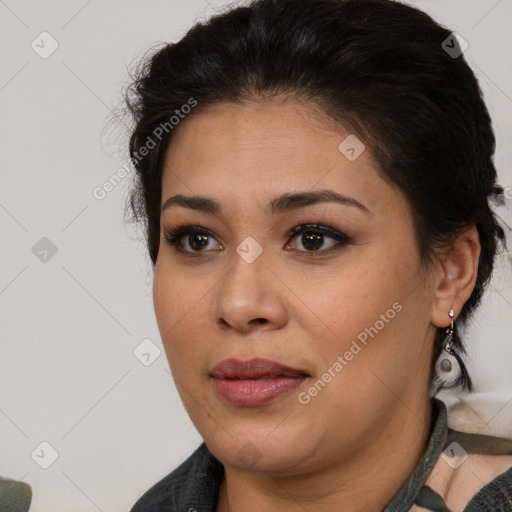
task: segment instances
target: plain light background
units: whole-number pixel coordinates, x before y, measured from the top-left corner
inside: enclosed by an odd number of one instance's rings
[[[121,127],[113,134],[107,123],[110,110],[119,104],[127,79],[126,66],[155,43],[177,41],[194,22],[215,13],[229,2],[197,0],[106,1],[92,0],[0,0],[0,155],[1,177],[0,200],[1,245],[0,288],[0,475],[31,484],[34,494],[31,512],[125,512],[150,487],[192,453],[201,441],[178,397],[161,344],[152,306],[152,272],[143,242],[137,241],[137,232],[123,224],[124,203],[130,182],[128,177],[102,200],[94,198],[92,191],[106,181],[128,160]],[[496,161],[502,185],[509,187],[506,205],[498,211],[510,226],[512,205],[512,32],[512,0],[417,0],[415,4],[464,37],[470,45],[464,54],[478,75],[495,127],[497,143]],[[451,419],[467,426],[467,418],[485,409],[485,422],[473,427],[512,437],[512,343],[512,299],[510,262],[505,254],[467,338],[472,361],[468,364],[477,388],[472,404]],[[133,351],[147,338],[140,351],[150,350],[151,365],[145,366]],[[59,48],[45,59],[39,55],[52,49],[52,44]],[[461,398],[448,395],[447,401]]]

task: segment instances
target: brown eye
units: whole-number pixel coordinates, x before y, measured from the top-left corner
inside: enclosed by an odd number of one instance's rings
[[[315,225],[301,225],[290,232],[289,237],[296,240],[294,249],[306,253],[315,253],[322,254],[334,249],[341,247],[350,241],[348,236],[327,226]],[[292,242],[287,242],[286,247],[292,246]]]
[[[210,243],[215,240],[212,234],[206,229],[196,226],[187,225],[185,226],[181,226],[173,230],[164,230],[164,235],[165,243],[171,246],[175,246],[176,251],[193,255],[194,253],[199,254],[207,252],[207,249]],[[220,249],[224,249],[221,245],[217,243]],[[219,250],[217,247],[210,250]]]
[[[308,250],[317,250],[323,247],[324,241],[324,236],[325,235],[311,232],[307,232],[302,234],[301,241],[302,245]]]
[[[205,248],[208,244],[208,237],[207,235],[197,234],[191,234],[188,238],[188,242],[190,246],[190,247],[196,251],[200,251]]]

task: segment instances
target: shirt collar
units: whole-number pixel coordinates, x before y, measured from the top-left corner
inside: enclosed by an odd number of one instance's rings
[[[447,411],[445,403],[435,398],[431,398],[433,423],[430,437],[425,450],[416,468],[402,487],[382,512],[396,512],[409,511],[413,505],[416,497],[423,486],[437,461],[441,453],[446,440],[448,431],[447,420]]]

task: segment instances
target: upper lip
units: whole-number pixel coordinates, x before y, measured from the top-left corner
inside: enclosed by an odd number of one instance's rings
[[[259,358],[255,358],[248,360],[242,360],[231,358],[222,361],[215,366],[211,371],[211,376],[215,378],[223,379],[243,379],[268,378],[281,376],[288,377],[299,377],[310,376],[305,372],[279,363],[275,361]]]

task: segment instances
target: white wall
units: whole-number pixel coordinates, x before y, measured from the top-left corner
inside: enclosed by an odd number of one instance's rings
[[[139,496],[189,455],[201,441],[179,400],[162,348],[152,308],[151,268],[142,243],[133,240],[134,232],[123,224],[123,210],[129,179],[119,185],[101,201],[93,197],[92,190],[101,185],[127,160],[105,128],[110,108],[121,100],[120,89],[126,81],[125,65],[155,42],[177,40],[197,18],[206,16],[228,2],[199,0],[105,1],[7,0],[0,2],[0,160],[1,176],[0,201],[1,245],[0,298],[0,475],[30,483],[34,493],[31,512],[63,512],[128,511]],[[510,59],[512,3],[506,0],[418,0],[416,4],[462,35],[470,44],[465,54],[478,74],[496,127],[498,150],[496,161],[503,185],[512,187],[512,64]],[[469,336],[473,362],[470,366],[480,396],[492,398],[495,413],[501,408],[495,430],[512,437],[511,407],[512,391],[512,296],[510,274],[503,271],[493,284]],[[132,352],[146,338],[152,339],[162,354],[149,366],[144,366]],[[43,264],[31,250],[45,236],[58,251]],[[45,60],[30,47],[35,39],[39,52],[50,51],[52,42],[37,36],[45,30],[58,42],[58,49]],[[51,462],[51,449],[39,443],[48,442],[59,456],[46,470],[38,464]],[[512,198],[500,213],[511,224]]]

